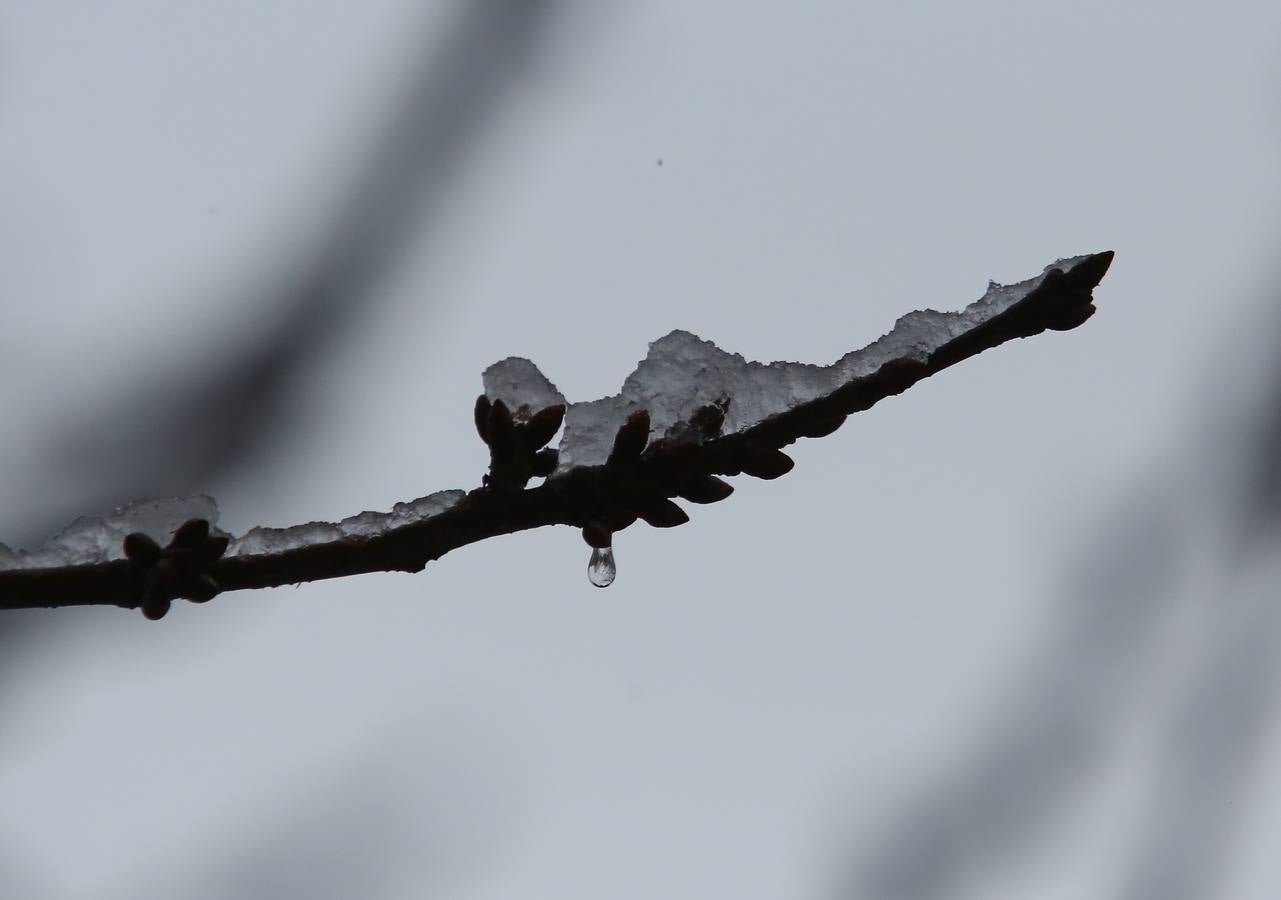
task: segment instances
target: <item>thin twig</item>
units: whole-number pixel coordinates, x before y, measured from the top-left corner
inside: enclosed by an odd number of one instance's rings
[[[852,379],[833,392],[773,416],[739,432],[694,443],[643,443],[628,432],[638,426],[633,418],[621,428],[608,464],[574,468],[530,489],[492,475],[514,468],[500,454],[478,415],[478,426],[491,447],[491,474],[487,484],[443,512],[371,537],[348,537],[267,554],[224,557],[204,569],[223,592],[285,585],[380,571],[415,572],[451,550],[495,536],[556,524],[581,527],[590,544],[602,544],[601,534],[621,530],[637,518],[662,527],[682,524],[688,517],[667,498],[682,497],[693,502],[715,502],[729,495],[715,476],[745,474],[768,479],[790,470],[792,461],[779,450],[802,437],[819,437],[835,431],[849,414],[863,410],[956,363],[1015,338],[1077,327],[1094,313],[1091,293],[1111,264],[1111,251],[1090,256],[1067,272],[1051,269],[1035,289],[1002,313],[939,347],[925,359],[893,359],[868,376]],[[95,565],[0,571],[0,609],[86,605],[115,605],[134,609],[142,604],[143,583],[138,562],[119,560]],[[698,412],[715,419],[715,409],[708,407]],[[721,422],[712,421],[709,433],[715,433]]]

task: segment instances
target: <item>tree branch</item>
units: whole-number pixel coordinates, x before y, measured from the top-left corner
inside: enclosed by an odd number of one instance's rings
[[[227,543],[189,522],[177,531],[168,549],[131,535],[132,557],[87,565],[0,570],[0,609],[94,605],[142,608],[153,619],[163,615],[170,597],[206,601],[212,587],[223,592],[278,586],[378,571],[416,572],[453,549],[500,535],[556,524],[580,527],[590,546],[608,546],[614,534],[640,518],[657,527],[672,527],[689,519],[671,497],[702,504],[725,499],[733,489],[716,476],[746,474],[762,478],[777,478],[793,466],[781,449],[802,437],[820,437],[836,431],[848,415],[865,409],[958,362],[1013,339],[1080,326],[1094,313],[1092,293],[1114,257],[1110,251],[1067,261],[1018,286],[993,291],[1024,289],[1005,305],[981,309],[987,298],[948,320],[954,334],[934,346],[886,360],[870,373],[845,380],[832,390],[729,434],[720,433],[732,397],[697,408],[680,434],[665,433],[650,441],[649,411],[635,412],[619,427],[607,462],[599,465],[578,465],[554,474],[537,487],[525,489],[525,482],[554,468],[554,451],[540,449],[554,434],[564,410],[520,408],[514,414],[502,400],[482,397],[477,406],[476,427],[490,448],[491,464],[485,484],[438,512],[370,535],[344,535],[267,552],[218,558]],[[898,335],[905,318],[886,339]]]

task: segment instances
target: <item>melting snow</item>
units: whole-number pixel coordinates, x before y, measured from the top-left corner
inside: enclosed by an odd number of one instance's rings
[[[435,493],[412,501],[397,503],[390,512],[364,512],[344,519],[337,523],[313,522],[287,528],[255,528],[232,542],[226,556],[248,556],[270,554],[345,538],[365,538],[374,537],[400,527],[420,522],[446,511],[464,498],[466,493],[460,490],[449,490]]]
[[[218,516],[218,509],[213,499],[202,494],[190,497],[142,500],[123,506],[104,516],[81,516],[33,551],[13,550],[0,543],[0,569],[31,568],[47,568],[100,563],[124,558],[123,538],[131,532],[145,532],[163,546],[168,543],[174,531],[188,519],[203,518],[215,527]],[[213,528],[215,534],[225,533]]]
[[[724,435],[744,430],[767,418],[831,393],[848,382],[872,373],[891,360],[906,357],[924,361],[940,347],[1008,309],[1038,287],[1050,269],[1069,271],[1092,256],[1085,255],[1058,261],[1036,277],[1009,286],[991,282],[984,296],[959,312],[915,311],[901,317],[890,332],[864,348],[848,353],[829,366],[787,362],[757,363],[727,352],[686,331],[676,330],[652,343],[647,356],[626,379],[619,395],[569,405],[559,450],[558,474],[574,467],[604,464],[609,454],[616,433],[631,412],[644,408],[649,411],[653,438],[698,437],[688,423],[695,410],[728,397],[730,401],[723,428]],[[524,407],[532,411],[564,400],[561,395],[529,359],[510,358],[490,367],[483,378],[488,398],[501,399],[513,410]]]
[[[142,531],[164,546],[182,523],[193,518],[207,519],[213,527],[218,519],[218,507],[209,496],[199,495],[194,497],[141,501],[121,508],[106,516],[78,518],[35,551],[13,550],[0,543],[0,570],[23,568],[31,569],[94,564],[124,558],[123,539],[129,532]],[[438,515],[465,498],[464,490],[438,492],[409,502],[397,503],[390,512],[364,512],[335,523],[314,522],[287,528],[255,528],[229,544],[226,556],[246,556],[276,553],[309,545],[349,538],[367,538]],[[227,534],[214,527],[214,534]]]

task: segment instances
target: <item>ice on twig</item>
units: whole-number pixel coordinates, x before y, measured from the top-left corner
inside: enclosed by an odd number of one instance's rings
[[[211,497],[200,495],[192,497],[140,501],[121,508],[106,516],[78,518],[35,551],[13,550],[0,543],[0,570],[47,568],[95,564],[124,558],[123,541],[127,534],[137,531],[146,533],[162,546],[167,544],[177,528],[189,519],[202,518],[215,527],[219,511]],[[230,543],[226,556],[246,556],[270,554],[347,538],[371,538],[403,526],[418,523],[447,510],[465,497],[465,491],[455,490],[438,492],[412,501],[397,503],[390,512],[365,512],[334,523],[313,522],[288,528],[255,528]],[[227,534],[213,526],[215,534]]]
[[[347,538],[367,538],[376,537],[396,528],[421,522],[447,510],[462,500],[467,495],[461,490],[440,491],[412,501],[396,503],[390,512],[377,512],[367,511],[344,519],[337,523],[313,522],[287,528],[254,528],[230,544],[226,556],[251,556],[272,554]]]
[[[730,398],[722,433],[731,434],[829,394],[853,380],[873,373],[886,363],[903,357],[924,361],[944,345],[1007,310],[1038,287],[1052,268],[1067,272],[1094,257],[1086,255],[1058,261],[1036,277],[1011,285],[990,284],[984,296],[959,312],[915,311],[900,318],[890,332],[862,349],[850,352],[829,366],[786,362],[762,363],[748,361],[686,331],[674,331],[652,343],[647,356],[626,379],[619,395],[569,405],[559,452],[558,473],[574,467],[604,464],[616,433],[631,412],[645,408],[651,417],[651,438],[699,437],[689,423],[698,408]],[[509,408],[533,410],[565,401],[549,380],[527,359],[511,358],[491,366],[484,374],[485,393],[491,400],[502,399]]]
[[[0,543],[0,569],[32,569],[95,564],[124,558],[123,539],[131,532],[144,532],[162,546],[167,544],[177,528],[189,519],[198,518],[208,520],[211,526],[216,526],[219,511],[213,499],[203,494],[190,497],[142,500],[123,506],[104,516],[84,516],[76,519],[34,551],[13,550]],[[214,527],[214,533],[223,534]]]
[[[518,420],[526,419],[533,414],[548,407],[565,404],[566,400],[552,382],[528,358],[510,357],[488,367],[483,374],[483,384],[486,397],[491,401],[501,400]]]

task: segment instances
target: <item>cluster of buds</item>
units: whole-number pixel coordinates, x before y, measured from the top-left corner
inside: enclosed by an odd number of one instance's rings
[[[211,535],[208,520],[191,518],[175,531],[169,544],[163,548],[151,537],[141,532],[135,532],[126,536],[123,543],[125,555],[136,567],[141,577],[139,606],[145,617],[151,620],[159,620],[168,612],[173,598],[184,598],[194,602],[206,602],[219,593],[220,588],[209,572],[210,566],[223,556],[228,546],[228,536]]]
[[[773,444],[773,434],[721,436],[730,401],[727,397],[698,408],[675,434],[651,442],[651,419],[647,409],[632,411],[616,432],[606,464],[572,471],[563,486],[585,542],[595,549],[611,548],[613,535],[640,520],[654,527],[669,528],[689,522],[689,516],[673,498],[699,504],[716,503],[732,495],[733,487],[717,475],[747,475],[764,479],[778,478],[792,469],[794,461]],[[532,413],[526,406],[513,412],[502,400],[491,400],[483,394],[476,401],[474,415],[476,430],[490,450],[490,466],[482,482],[487,489],[510,492],[523,490],[531,478],[551,476],[558,464],[557,450],[546,447],[564,421],[565,407],[557,404]],[[828,413],[822,420],[807,424],[811,433],[830,433],[844,421],[844,414]]]
[[[495,490],[517,491],[523,489],[531,477],[547,477],[555,471],[558,460],[557,450],[545,447],[559,430],[565,415],[565,405],[554,405],[531,414],[523,406],[515,416],[502,400],[490,401],[484,394],[476,400],[474,415],[477,432],[490,449],[490,468],[482,483]]]
[[[610,547],[614,532],[621,531],[639,519],[654,527],[674,527],[689,521],[688,515],[672,498],[678,498],[701,505],[722,501],[731,495],[734,488],[715,474],[747,474],[762,478],[777,478],[792,468],[792,460],[776,448],[730,439],[710,445],[720,434],[729,402],[727,398],[699,408],[690,419],[692,439],[649,440],[651,424],[649,413],[643,409],[632,413],[618,430],[606,465],[590,471],[590,488],[580,490],[582,506],[592,511],[582,530],[584,540],[593,548]]]

